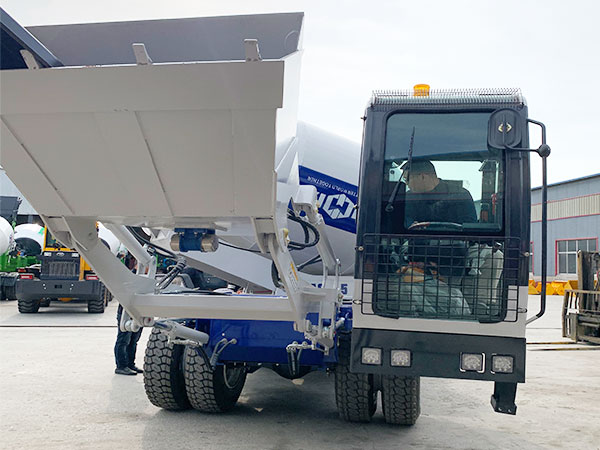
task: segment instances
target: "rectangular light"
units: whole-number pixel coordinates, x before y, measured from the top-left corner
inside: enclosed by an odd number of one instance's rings
[[[485,359],[483,353],[461,353],[460,364],[460,370],[464,372],[473,372],[484,373],[484,363]]]
[[[391,366],[398,367],[411,367],[411,350],[402,350],[391,350]]]
[[[45,252],[44,251],[43,256],[48,257],[52,256],[52,253],[50,252]]]
[[[80,253],[74,252],[71,254],[72,257],[79,258],[80,255],[78,254]]]
[[[514,357],[509,355],[492,355],[492,372],[497,373],[514,373]]]
[[[382,350],[379,348],[362,347],[362,351],[361,360],[362,364],[371,365],[382,365]]]

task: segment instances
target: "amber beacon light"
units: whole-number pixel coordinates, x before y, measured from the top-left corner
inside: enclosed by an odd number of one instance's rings
[[[429,96],[430,86],[427,84],[416,84],[413,89],[414,89],[414,95],[415,97],[422,96]]]

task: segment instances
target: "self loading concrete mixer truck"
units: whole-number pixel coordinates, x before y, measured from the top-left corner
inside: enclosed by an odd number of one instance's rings
[[[149,401],[160,408],[223,412],[234,408],[248,374],[266,367],[291,380],[318,369],[333,372],[339,417],[349,421],[368,422],[376,410],[379,391],[385,420],[390,424],[413,425],[420,414],[420,376],[492,381],[491,403],[496,412],[514,414],[517,384],[525,381],[525,333],[527,306],[530,206],[530,152],[548,157],[543,124],[528,118],[526,101],[518,89],[431,90],[423,86],[414,90],[374,92],[364,114],[362,152],[347,141],[297,121],[303,13],[31,27],[26,30],[11,22],[16,67],[2,69],[2,164],[58,240],[81,253],[124,308],[121,329],[153,328],[146,348],[144,382]],[[203,269],[246,289],[242,294],[223,294],[179,287],[170,283],[186,265]],[[95,222],[104,223],[146,269],[131,273],[99,240]],[[148,247],[177,261],[167,275],[156,280],[154,261]],[[529,127],[543,136],[543,146],[529,149]],[[461,209],[468,211],[461,218],[448,212]],[[436,185],[424,190],[425,176]],[[150,237],[141,235],[138,227],[150,229]],[[80,190],[83,180],[91,189]],[[73,176],[62,176],[65,167]]]

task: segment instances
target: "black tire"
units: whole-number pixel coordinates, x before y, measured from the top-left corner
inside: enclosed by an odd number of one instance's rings
[[[104,297],[101,297],[97,299],[91,299],[87,301],[88,314],[89,313],[103,313],[105,309]]]
[[[51,300],[48,298],[44,298],[46,299],[42,299],[39,304],[40,307],[49,307],[50,305]]]
[[[169,410],[185,410],[191,408],[186,392],[182,366],[183,360],[184,346],[169,344],[167,336],[161,333],[157,329],[153,329],[147,344],[144,360],[144,384],[147,397],[152,404],[158,407]]]
[[[4,289],[4,293],[6,300],[17,300],[16,293],[16,288],[14,284],[11,286],[5,286]]]
[[[40,300],[26,300],[18,299],[18,309],[20,313],[37,313],[39,309],[40,305]]]
[[[382,399],[384,416],[387,423],[395,425],[405,425],[409,426],[415,424],[420,414],[420,377],[382,376]]]
[[[185,351],[184,364],[184,376],[187,394],[193,408],[208,413],[216,413],[229,411],[235,406],[244,386],[247,373],[244,367],[235,368],[225,365],[217,366],[214,371],[204,358],[200,356],[195,348],[187,346]]]
[[[374,386],[373,375],[369,374],[354,373],[350,372],[350,342],[345,340],[340,340],[340,344],[338,350],[339,356],[339,360],[335,370],[335,384],[336,404],[338,409],[338,413],[341,419],[352,422],[370,422],[373,415],[377,408],[377,391]]]

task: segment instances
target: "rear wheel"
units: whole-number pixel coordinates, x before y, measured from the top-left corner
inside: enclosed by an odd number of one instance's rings
[[[397,425],[414,425],[420,414],[420,377],[382,376],[382,399],[384,416],[387,423]]]
[[[187,346],[185,351],[184,368],[184,376],[187,394],[193,408],[204,412],[215,413],[229,411],[235,406],[245,383],[247,373],[245,367],[235,367],[224,365],[218,366],[213,370],[205,359],[198,352],[195,348]]]
[[[182,366],[183,360],[184,346],[170,344],[167,337],[154,328],[149,338],[144,359],[144,384],[147,397],[152,404],[163,409],[174,410],[182,410],[191,408],[186,392]]]
[[[42,307],[49,307],[50,305],[51,299],[47,298],[45,298],[41,300],[39,306]]]
[[[373,375],[350,372],[350,342],[341,339],[339,349],[339,361],[335,371],[335,386],[336,402],[339,416],[344,420],[352,422],[369,422],[376,410],[377,406],[377,391],[374,386]]]
[[[105,300],[103,297],[96,299],[91,299],[87,301],[88,313],[103,313],[105,309]]]
[[[18,309],[20,313],[37,313],[39,309],[40,305],[40,300],[26,300],[18,299]]]

